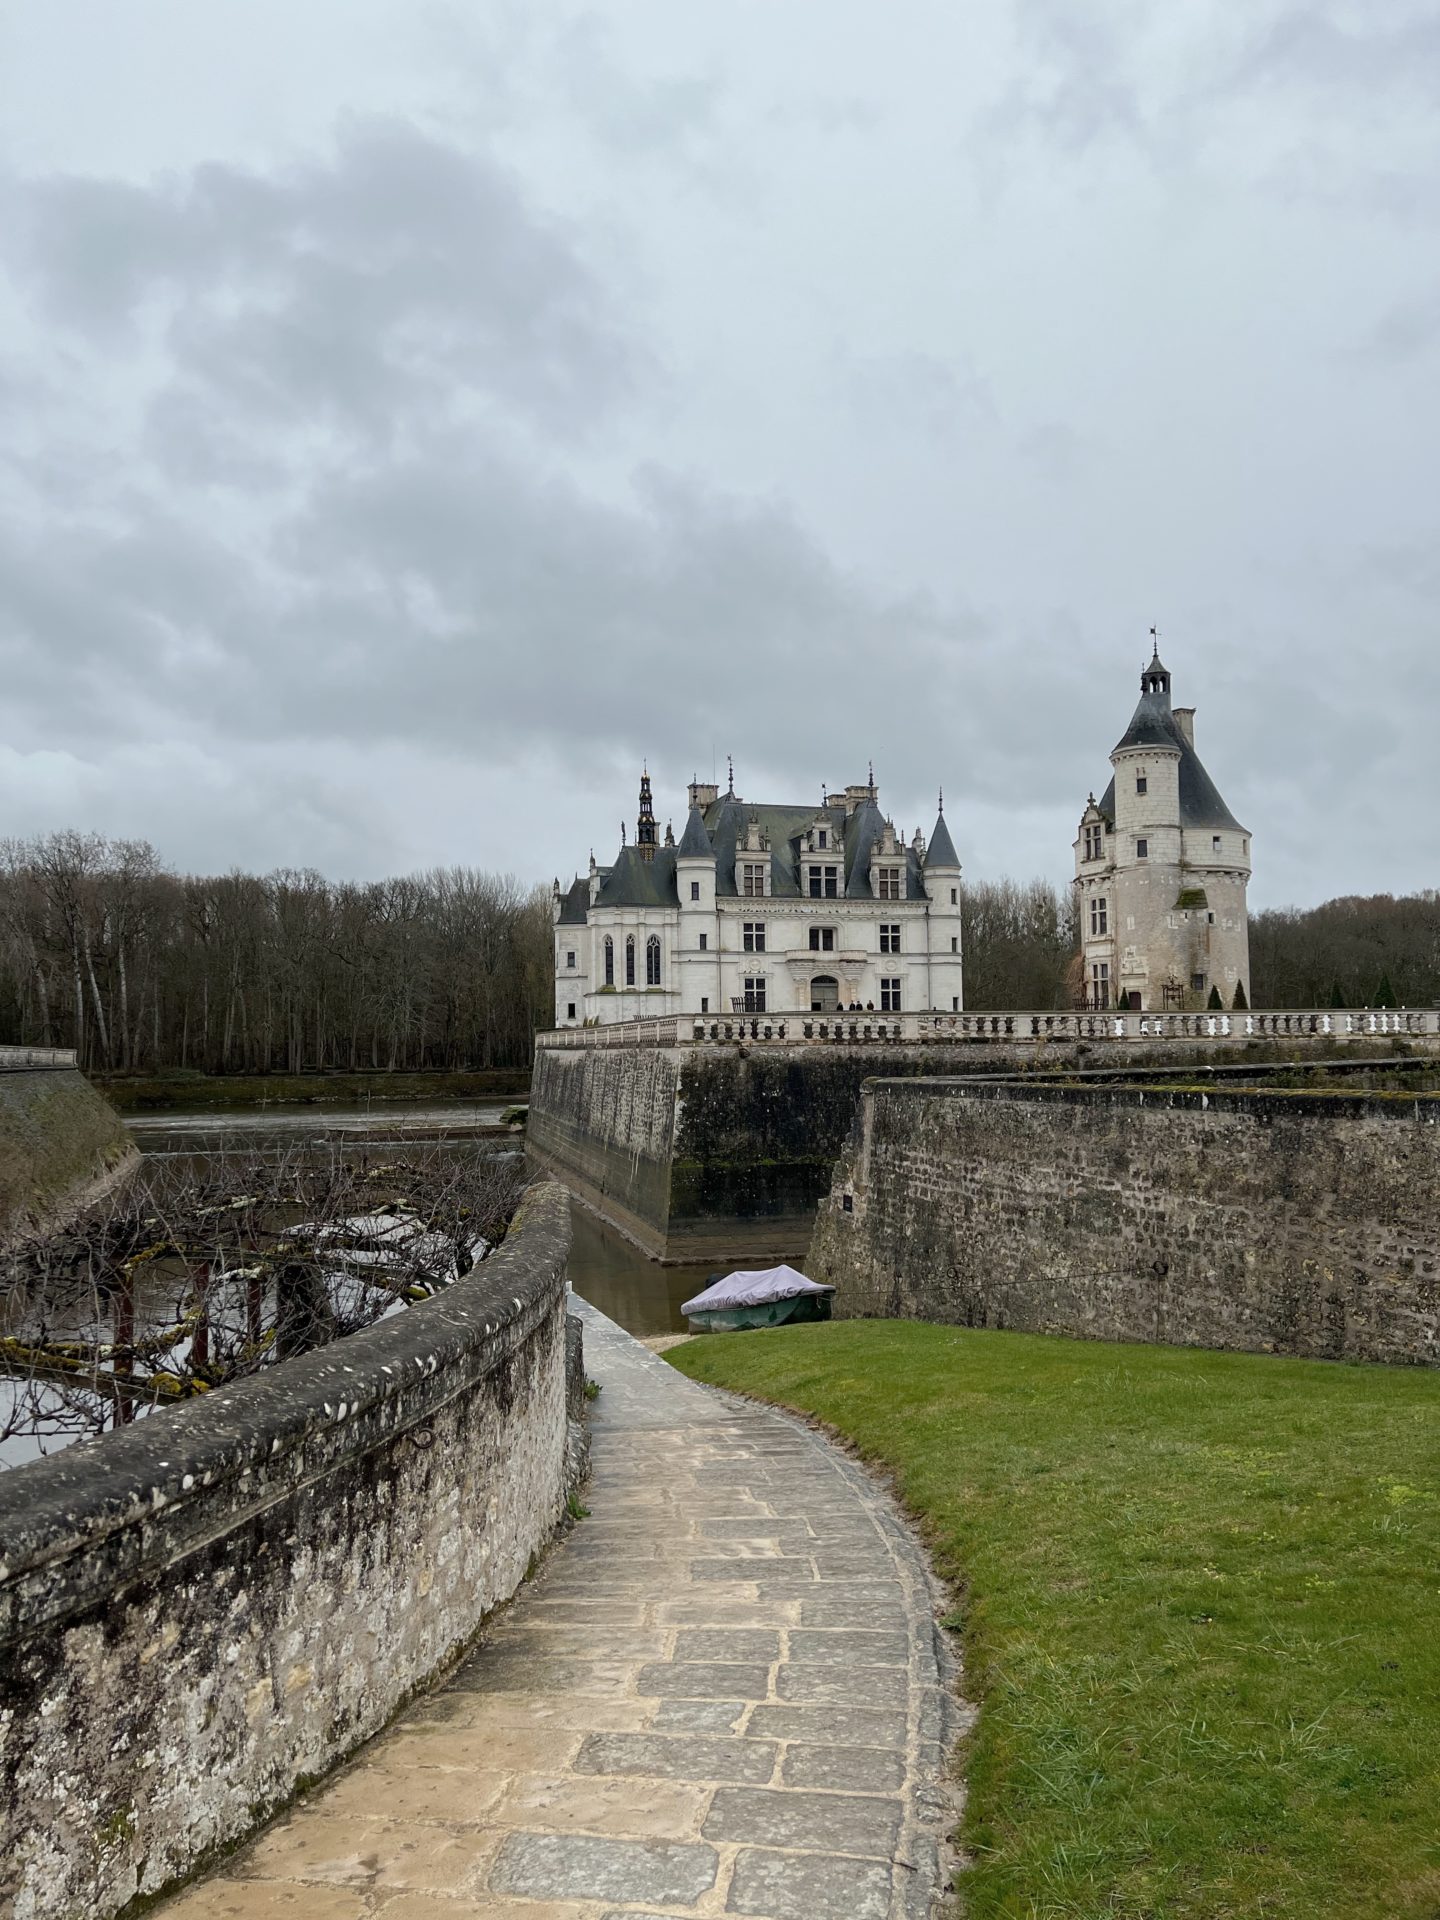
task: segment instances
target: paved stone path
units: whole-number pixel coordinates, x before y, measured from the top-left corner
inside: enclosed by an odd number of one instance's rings
[[[943,1841],[958,1809],[944,1782],[946,1746],[959,1726],[928,1568],[890,1502],[867,1475],[800,1423],[691,1383],[580,1302],[589,1372],[603,1387],[593,1407],[593,1475],[584,1496],[592,1510],[459,1670],[226,1867],[164,1908],[165,1920],[369,1920],[676,1920],[735,1914],[766,1920],[921,1920],[935,1912],[947,1877]]]

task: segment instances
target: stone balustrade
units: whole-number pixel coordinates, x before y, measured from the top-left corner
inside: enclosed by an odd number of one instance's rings
[[[1191,1012],[1089,1011],[938,1012],[734,1013],[727,1015],[674,1015],[589,1027],[561,1028],[536,1035],[539,1048],[667,1047],[735,1043],[880,1045],[1047,1041],[1121,1043],[1306,1039],[1336,1041],[1440,1037],[1440,1008],[1347,1010],[1319,1009]]]

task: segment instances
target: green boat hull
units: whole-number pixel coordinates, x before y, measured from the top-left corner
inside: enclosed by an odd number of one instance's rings
[[[831,1316],[831,1294],[801,1295],[761,1305],[720,1309],[693,1314],[688,1317],[690,1328],[696,1332],[716,1332],[768,1327],[801,1322],[828,1320]]]

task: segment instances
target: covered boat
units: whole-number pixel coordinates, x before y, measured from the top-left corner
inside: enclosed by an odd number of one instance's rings
[[[784,1323],[829,1319],[834,1287],[813,1281],[787,1264],[764,1270],[735,1272],[717,1280],[681,1306],[694,1332],[719,1331],[779,1325]]]

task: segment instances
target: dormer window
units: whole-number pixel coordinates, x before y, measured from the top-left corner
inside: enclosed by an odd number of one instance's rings
[[[810,898],[838,898],[838,882],[837,867],[832,864],[811,864],[807,873],[808,893]]]
[[[901,878],[901,870],[897,867],[880,867],[877,872],[877,889],[878,897],[884,900],[897,900],[902,897]]]
[[[816,838],[816,845],[819,850],[826,850],[828,846],[828,830],[823,828],[818,830]]]
[[[765,864],[758,862],[743,862],[741,891],[744,897],[763,897],[766,891],[765,882]]]
[[[1088,861],[1103,858],[1103,830],[1099,822],[1084,828],[1084,847],[1083,860]]]

